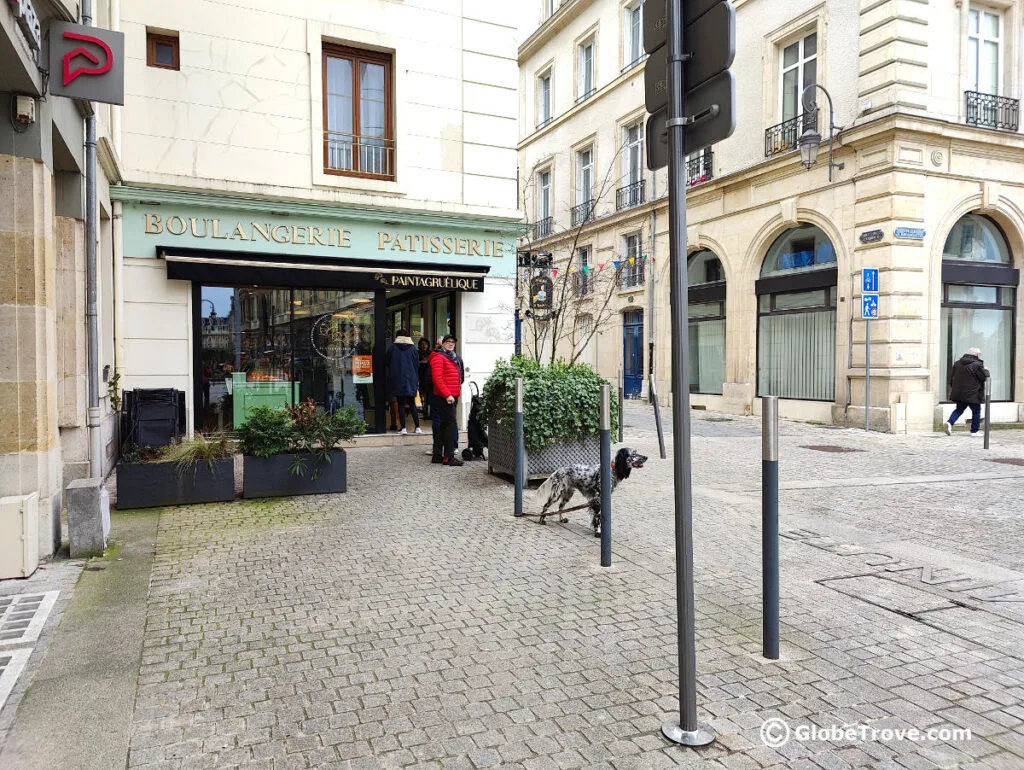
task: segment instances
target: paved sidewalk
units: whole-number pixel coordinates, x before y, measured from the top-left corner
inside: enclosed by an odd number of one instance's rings
[[[698,696],[702,718],[718,730],[718,743],[696,751],[669,745],[660,735],[661,722],[678,716],[671,462],[658,460],[657,439],[641,406],[630,404],[625,441],[652,459],[614,494],[614,567],[604,570],[582,511],[565,526],[512,519],[512,488],[477,463],[459,469],[431,466],[418,447],[363,449],[349,453],[349,494],[168,509],[161,516],[150,585],[128,764],[132,768],[615,768],[1024,768],[1024,651],[1023,466],[990,460],[1024,461],[1024,434],[1008,430],[995,434],[991,453],[966,436],[889,436],[787,423],[782,427],[782,661],[760,658],[760,425],[757,419],[695,414],[694,447]],[[916,741],[866,731],[970,729],[972,736]],[[762,740],[762,725],[769,719],[784,720],[792,739],[771,748]],[[852,725],[853,736],[819,731]]]
[[[783,491],[783,661],[773,664],[760,659],[758,421],[696,422],[697,653],[702,713],[719,733],[719,743],[697,752],[669,746],[658,729],[677,710],[672,523],[671,463],[658,460],[655,435],[636,427],[626,437],[653,459],[615,494],[614,568],[599,569],[599,547],[578,513],[567,527],[511,519],[512,490],[476,464],[459,469],[431,467],[416,448],[352,451],[349,494],[338,496],[165,510],[158,537],[129,767],[547,768],[774,767],[1024,767],[1024,620],[1019,611],[1022,467],[990,463],[967,437],[893,437],[786,424],[782,433],[782,475]],[[774,716],[799,726],[865,725],[880,729],[967,728],[971,740],[793,740],[774,750],[761,742],[761,725]],[[1001,433],[998,457],[1024,459],[1023,437]],[[820,452],[811,445],[861,450]]]

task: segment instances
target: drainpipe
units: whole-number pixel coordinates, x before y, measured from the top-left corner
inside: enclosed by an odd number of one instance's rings
[[[655,264],[656,222],[656,202],[657,198],[656,183],[656,172],[651,173],[651,198],[652,206],[650,214],[650,234],[648,252],[650,268],[649,315],[650,339],[649,343],[649,377],[652,382],[656,377],[655,348],[655,287],[656,271]],[[649,387],[649,400],[653,401],[653,394]]]
[[[124,299],[123,284],[123,237],[122,214],[123,205],[121,201],[112,201],[112,229],[113,274],[114,324],[114,343],[115,371],[123,376],[124,364],[124,348],[123,303]]]
[[[87,372],[89,396],[88,421],[90,452],[90,477],[95,478],[102,477],[102,449],[99,364],[98,359],[97,270],[96,243],[97,239],[96,138],[96,120],[94,106],[90,103],[89,114],[86,118],[85,162],[86,188],[86,249],[87,329],[88,335]],[[84,26],[93,26],[92,11],[92,0],[82,0],[82,18]]]

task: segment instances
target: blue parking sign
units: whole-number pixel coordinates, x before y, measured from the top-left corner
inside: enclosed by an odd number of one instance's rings
[[[862,293],[877,293],[879,290],[879,270],[876,268],[870,268],[866,267],[862,269]]]
[[[862,319],[868,320],[878,318],[879,314],[879,298],[877,294],[866,294],[862,296]]]

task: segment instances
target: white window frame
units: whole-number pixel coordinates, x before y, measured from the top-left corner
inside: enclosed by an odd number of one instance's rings
[[[643,172],[645,164],[644,153],[644,144],[645,136],[643,120],[623,125],[623,137],[622,176],[623,187],[643,181]],[[636,129],[636,137],[631,141],[629,137],[631,129]],[[635,170],[635,179],[633,174]],[[635,166],[633,162],[635,158]]]
[[[637,0],[623,8],[623,40],[624,68],[628,68],[638,62],[645,55],[643,36],[643,0]],[[634,39],[637,45],[634,49]],[[634,18],[636,24],[634,28]]]
[[[622,271],[620,275],[620,291],[633,291],[643,288],[645,284],[645,276],[643,271],[642,248],[642,231],[635,231],[623,235],[623,261],[621,265]],[[624,285],[627,281],[627,274],[633,275],[635,279],[628,285]],[[629,259],[632,255],[634,263],[630,266]]]
[[[583,100],[596,90],[596,36],[592,35],[579,43],[577,47],[577,100]],[[589,68],[586,56],[589,49]],[[589,74],[589,84],[586,82]]]
[[[804,80],[806,62],[815,61],[815,83],[820,82],[820,68],[819,56],[821,48],[821,37],[816,27],[805,31],[798,37],[778,46],[779,75],[778,82],[778,99],[779,119],[783,122],[796,118],[803,113],[803,105],[801,95],[808,84]],[[785,75],[795,69],[797,72],[796,113],[788,118],[785,114]],[[794,45],[798,45],[798,53],[796,63],[788,66],[785,65],[785,51]],[[812,34],[816,38],[815,53],[808,56],[805,52],[806,41]]]
[[[537,75],[535,81],[536,103],[536,121],[537,128],[549,124],[553,117],[553,67],[548,67]],[[543,85],[546,81],[546,94],[543,89]],[[542,102],[542,96],[547,98]]]
[[[594,148],[592,144],[576,151],[576,206],[593,200],[594,194]],[[586,155],[586,163],[583,162]],[[586,184],[583,183],[586,177]]]
[[[968,90],[997,96],[1004,95],[1004,71],[1003,60],[1005,33],[1005,15],[1001,9],[985,5],[971,4],[968,9],[968,24],[967,29],[968,47]],[[981,55],[985,43],[994,43],[996,48],[997,81],[992,89],[981,87],[980,77],[981,73]],[[985,15],[995,16],[998,23],[997,36],[994,38],[987,36],[984,32],[985,27],[982,23]],[[977,13],[978,32],[971,32],[971,17]],[[972,42],[976,45],[973,60],[970,52]]]
[[[577,289],[578,296],[585,296],[593,292],[593,285],[591,273],[593,250],[590,245],[578,246],[576,251]],[[588,268],[586,273],[583,269],[585,265]]]
[[[536,222],[539,222],[552,216],[552,172],[550,168],[546,168],[538,171],[536,177],[536,200],[535,202]]]

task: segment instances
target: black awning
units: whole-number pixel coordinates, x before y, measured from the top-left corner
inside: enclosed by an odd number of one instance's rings
[[[322,259],[246,253],[215,252],[185,249],[157,249],[167,264],[167,278],[212,284],[267,286],[293,288],[332,288],[353,290],[400,289],[424,291],[451,291],[484,292],[484,276],[490,271],[488,266],[457,266],[437,264],[401,263],[361,260]]]

